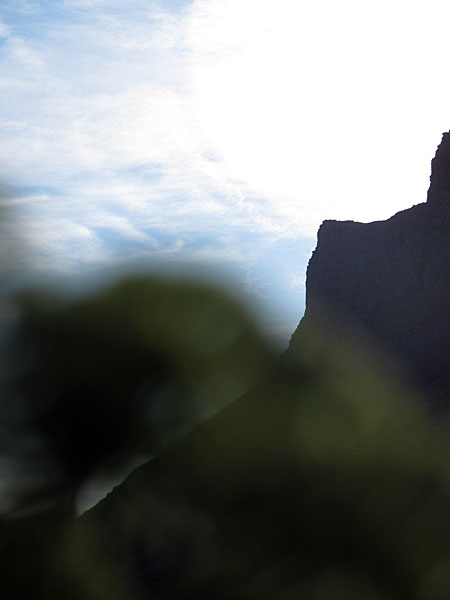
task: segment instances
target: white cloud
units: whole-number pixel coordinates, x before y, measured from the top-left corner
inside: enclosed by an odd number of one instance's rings
[[[36,70],[40,70],[45,67],[45,62],[39,51],[34,48],[23,39],[19,37],[10,36],[6,44],[5,53],[8,55],[11,62],[16,64],[19,69],[32,70],[34,71],[34,80],[36,75]]]
[[[435,18],[444,5],[433,3],[431,15],[415,5],[409,12],[408,26],[400,30],[405,14],[398,6],[392,8],[383,2],[371,12],[348,0],[338,6],[330,2],[307,5],[281,0],[275,10],[273,0],[229,1],[199,0],[183,13],[175,13],[135,0],[125,12],[120,4],[88,0],[65,3],[86,12],[90,17],[49,25],[42,39],[31,42],[12,36],[2,70],[12,98],[3,127],[2,162],[21,176],[43,185],[45,180],[68,185],[89,173],[104,174],[105,184],[114,172],[138,165],[158,165],[169,193],[185,193],[224,214],[247,202],[256,222],[270,231],[313,235],[322,218],[379,218],[424,199],[428,178],[427,167],[442,129],[448,128],[447,113],[450,88],[441,76],[442,26]],[[437,86],[435,95],[428,94],[430,71]],[[428,29],[427,45],[417,43],[420,34]]]
[[[190,252],[187,237],[205,235],[217,240],[216,251],[206,244],[194,252],[220,255],[227,246],[228,255],[251,264],[253,255],[243,240],[244,231],[267,242],[314,235],[323,218],[378,219],[425,199],[430,161],[442,132],[450,127],[450,82],[445,78],[447,50],[447,4],[438,0],[425,4],[379,1],[376,6],[350,0],[308,3],[295,0],[197,0],[174,10],[169,3],[129,0],[66,0],[55,13],[43,9],[43,3],[7,0],[0,35],[3,39],[0,60],[1,111],[0,116],[0,166],[10,179],[32,188],[27,196],[36,220],[30,239],[44,247],[41,257],[52,254],[67,266],[78,260],[109,260],[107,249],[95,230],[103,225],[131,242],[148,244],[149,253],[166,251],[150,232],[157,229],[181,241],[177,249],[167,241],[167,252]],[[11,16],[21,14],[20,29]],[[289,281],[297,288],[295,271]]]
[[[0,39],[5,38],[7,38],[10,32],[10,29],[4,23],[0,21]]]
[[[194,104],[204,132],[231,178],[244,182],[252,192],[267,199],[272,216],[284,224],[289,219],[301,231],[313,232],[322,218],[350,218],[366,220],[386,217],[400,209],[424,200],[428,179],[428,166],[441,132],[449,127],[450,84],[442,76],[446,62],[445,3],[433,3],[431,14],[428,6],[381,2],[373,9],[352,1],[307,4],[283,0],[276,5],[270,0],[222,3],[217,0],[203,0],[195,3],[199,9],[193,19],[196,24],[190,39],[193,47]],[[432,74],[436,93],[430,94],[430,70]],[[225,25],[234,22],[238,24],[237,29]]]

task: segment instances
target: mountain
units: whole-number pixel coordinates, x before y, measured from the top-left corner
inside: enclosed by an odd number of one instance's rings
[[[362,350],[382,357],[416,389],[422,392],[436,410],[448,408],[450,396],[450,325],[449,310],[450,288],[450,133],[445,133],[433,161],[427,201],[396,214],[388,220],[369,223],[325,221],[319,229],[317,246],[308,265],[307,275],[305,316],[291,339],[290,351],[295,353],[307,331],[321,332],[337,344],[344,344],[350,339],[358,340]]]
[[[424,412],[409,402],[410,396],[391,383],[387,373],[402,372],[410,384],[425,393],[435,407],[443,406],[450,386],[450,320],[448,316],[450,249],[449,238],[450,134],[445,134],[433,163],[428,202],[395,215],[387,221],[368,224],[328,221],[320,228],[317,245],[307,272],[307,306],[305,316],[292,338],[288,352],[272,370],[264,384],[232,403],[176,444],[134,472],[104,500],[67,527],[60,556],[69,555],[76,566],[65,589],[77,590],[73,597],[114,600],[152,598],[284,599],[412,599],[434,600],[450,597],[450,580],[447,569],[450,492],[446,442]],[[382,357],[375,372],[365,358],[373,354]]]
[[[250,361],[260,376],[252,389],[136,469],[102,501],[78,518],[61,521],[55,511],[0,523],[0,559],[2,591],[9,598],[84,600],[297,600],[442,600],[450,597],[450,474],[448,437],[420,405],[410,402],[411,394],[386,375],[398,369],[438,407],[443,406],[447,387],[449,320],[447,308],[450,254],[448,245],[450,172],[450,137],[446,134],[434,160],[428,201],[379,223],[325,222],[319,232],[318,244],[308,268],[307,311],[285,355],[279,360],[272,356],[256,361],[255,337],[245,338],[243,345],[229,344],[240,316],[220,302],[220,311],[205,321],[217,301],[198,302],[193,295],[193,312],[185,312],[175,328],[174,347],[190,359],[183,370],[188,380],[213,381],[207,388],[213,397]],[[108,306],[107,321],[119,319],[120,331],[144,334],[166,341],[159,310],[168,303],[169,291],[164,288],[164,303],[151,291],[148,301],[137,288],[138,305],[129,302],[129,287],[116,296],[97,299],[95,312],[87,312],[96,333]],[[91,402],[97,397],[79,355],[69,354]],[[175,308],[164,315],[169,323],[185,304],[185,291],[177,290]],[[65,368],[63,389],[73,389],[72,371]],[[74,441],[83,458],[86,439],[79,433]],[[211,343],[222,340],[219,351],[209,361]],[[124,323],[118,318],[124,306],[133,307]],[[122,425],[122,413],[109,410],[108,415]],[[372,354],[385,357],[374,365],[365,359]],[[89,413],[83,411],[86,428],[93,429]],[[131,347],[118,343],[117,333],[113,336],[122,353]],[[97,376],[95,356],[87,361]],[[118,376],[124,363],[112,361]],[[56,345],[56,357],[66,345]],[[77,467],[77,452],[70,455]],[[67,426],[61,439],[71,434]],[[120,394],[126,405],[129,394]],[[102,375],[95,378],[101,389]],[[111,306],[122,307],[119,314]]]

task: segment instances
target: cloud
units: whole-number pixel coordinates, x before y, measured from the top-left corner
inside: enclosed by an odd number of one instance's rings
[[[78,180],[92,181],[113,202],[147,205],[151,213],[159,198],[168,221],[190,215],[195,219],[202,213],[204,223],[211,213],[224,216],[229,227],[234,222],[267,230],[269,234],[280,233],[283,225],[264,209],[264,204],[245,183],[228,176],[199,123],[190,87],[191,66],[198,58],[192,47],[192,36],[200,6],[177,14],[156,7],[149,13],[147,3],[135,2],[127,12],[118,10],[119,3],[66,2],[67,7],[87,10],[90,17],[49,23],[42,38],[29,43],[15,36],[11,39],[8,58],[2,66],[5,84],[16,99],[8,108],[8,118],[1,123],[4,142],[0,148],[0,160],[24,185],[65,187],[74,191]],[[129,191],[134,170],[146,165],[159,174],[159,183],[142,187],[137,199],[133,199]],[[99,199],[94,196],[89,199],[89,185],[85,185],[81,198],[91,205]],[[146,19],[137,19],[133,9],[141,13],[145,5],[148,13]]]
[[[10,29],[4,23],[0,21],[0,39],[5,38],[7,38],[10,32]]]
[[[15,14],[34,15],[40,12],[40,9],[38,1],[32,0],[3,0],[2,5],[3,11],[7,12],[11,12]]]
[[[284,226],[263,199],[244,181],[240,181],[223,169],[223,161],[199,119],[193,85],[194,65],[204,60],[191,43],[201,7],[186,2],[175,4],[131,0],[125,9],[123,2],[96,2],[66,1],[58,11],[44,10],[43,4],[8,3],[8,31],[0,57],[0,82],[3,104],[0,114],[0,169],[9,183],[16,185],[17,194],[10,202],[21,209],[10,232],[17,240],[21,238],[29,252],[23,252],[17,264],[22,273],[96,274],[118,265],[149,264],[169,270],[182,262],[211,276],[207,265],[213,265],[216,278],[228,281],[226,274],[234,270],[247,294],[271,305],[285,307],[287,295],[291,304],[298,304],[297,296],[275,293],[283,283],[267,288],[265,266],[260,263],[261,246],[296,234],[287,221]],[[204,44],[206,55],[211,52],[209,39]]]
[[[78,265],[117,259],[119,250],[125,255],[229,256],[234,264],[250,269],[249,279],[261,287],[262,274],[254,275],[259,256],[274,247],[285,258],[277,264],[284,282],[297,290],[318,225],[325,218],[378,219],[425,199],[429,163],[442,131],[449,128],[450,85],[442,75],[446,69],[445,3],[435,2],[425,6],[382,2],[371,8],[355,1],[302,3],[292,0],[206,0],[161,2],[140,0],[66,0],[57,6],[41,1],[3,0],[0,66],[0,169],[6,178],[20,188],[24,227],[41,263],[71,270]],[[309,249],[294,268],[284,266],[288,258],[280,251],[302,238]],[[215,239],[215,245],[198,240]]]

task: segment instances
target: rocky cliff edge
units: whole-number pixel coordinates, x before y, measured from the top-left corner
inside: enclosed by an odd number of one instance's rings
[[[291,340],[289,352],[293,352],[302,342],[302,335],[309,330],[324,334],[339,343],[356,336],[368,348],[380,352],[390,361],[397,361],[411,384],[429,397],[434,406],[450,406],[450,143],[450,132],[444,134],[433,161],[427,201],[400,212],[387,220],[369,223],[325,221],[319,229],[317,246],[308,265],[307,274],[306,313]]]

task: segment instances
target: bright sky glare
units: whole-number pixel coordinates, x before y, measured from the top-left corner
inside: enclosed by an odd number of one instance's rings
[[[17,189],[15,202],[23,207],[18,227],[33,246],[33,268],[69,272],[128,259],[208,261],[233,266],[246,287],[268,305],[287,332],[298,321],[303,309],[304,274],[318,226],[325,218],[376,221],[426,199],[431,158],[443,132],[450,128],[450,79],[446,76],[450,49],[447,30],[449,11],[446,1],[379,0],[376,4],[352,0],[176,0],[3,0],[0,9],[0,175]]]

